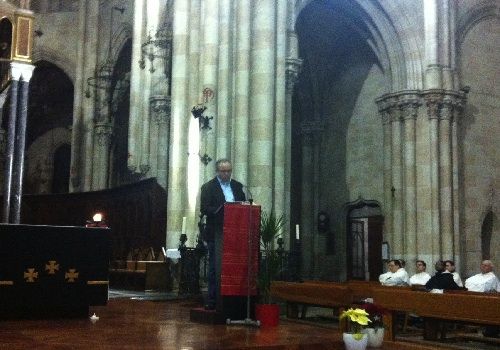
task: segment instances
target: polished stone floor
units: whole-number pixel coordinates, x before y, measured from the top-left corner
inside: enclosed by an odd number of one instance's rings
[[[280,349],[344,349],[338,330],[333,326],[283,320],[277,328],[261,329],[252,326],[222,325],[213,326],[194,323],[189,321],[189,310],[197,305],[192,299],[180,299],[168,294],[146,294],[140,295],[117,291],[111,292],[108,306],[92,307],[90,311],[100,318],[94,323],[89,319],[21,320],[0,321],[0,349],[29,349],[50,350],[81,349],[164,349],[187,350],[220,349],[257,349],[261,350]],[[420,343],[398,342],[396,343],[385,343],[383,349],[454,349],[445,345],[433,346]]]

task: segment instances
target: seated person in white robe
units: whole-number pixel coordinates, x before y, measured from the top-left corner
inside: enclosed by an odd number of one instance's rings
[[[387,286],[406,286],[409,282],[409,278],[407,272],[401,267],[401,263],[398,259],[388,261],[388,266],[389,272],[382,274],[379,278],[380,284]]]
[[[411,277],[409,281],[410,286],[411,285],[425,285],[431,277],[426,271],[426,264],[425,262],[421,260],[417,260],[416,263],[416,269],[417,273],[412,276]]]
[[[450,260],[446,260],[445,263],[446,270],[445,273],[451,273],[455,282],[458,286],[462,288],[463,287],[463,283],[461,278],[458,272],[455,271],[456,267],[454,262]]]
[[[484,260],[480,266],[481,273],[475,275],[469,278],[465,282],[465,286],[469,291],[480,292],[500,292],[500,283],[497,277],[493,272],[494,267],[492,262],[489,260]]]

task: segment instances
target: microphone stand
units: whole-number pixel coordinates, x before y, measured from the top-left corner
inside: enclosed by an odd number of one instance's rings
[[[247,242],[248,246],[247,253],[248,251],[247,262],[247,284],[246,317],[244,320],[236,320],[226,319],[226,324],[229,325],[234,324],[255,326],[260,327],[260,321],[256,320],[252,320],[250,317],[250,306],[251,302],[250,291],[250,284],[252,261],[252,248],[253,238],[252,240],[253,232],[253,198],[249,198],[249,221],[247,233]]]

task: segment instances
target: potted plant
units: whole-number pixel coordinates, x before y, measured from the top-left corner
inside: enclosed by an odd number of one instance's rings
[[[279,305],[272,303],[270,290],[271,286],[271,282],[275,279],[279,271],[280,265],[280,257],[275,247],[275,241],[280,235],[285,222],[282,215],[278,217],[272,211],[269,213],[264,212],[261,217],[260,233],[261,237],[261,262],[258,277],[258,282],[260,303],[256,304],[255,314],[257,319],[263,327],[270,326],[277,326],[279,319]]]
[[[384,337],[384,331],[383,316],[389,312],[384,308],[371,302],[367,302],[360,307],[365,310],[369,314],[369,318],[371,322],[370,327],[367,327],[364,331],[368,336],[368,346],[377,348],[382,346],[383,341]]]
[[[348,320],[348,328],[351,332],[343,333],[343,340],[345,344],[347,350],[362,350],[366,349],[368,342],[368,337],[366,333],[362,333],[363,328],[367,326],[371,321],[369,318],[369,314],[363,309],[359,308],[354,309],[350,308],[350,309],[343,311],[340,316],[340,320],[347,318]]]

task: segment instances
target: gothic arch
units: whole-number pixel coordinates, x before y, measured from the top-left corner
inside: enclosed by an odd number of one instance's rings
[[[35,64],[41,61],[45,61],[53,64],[61,69],[71,80],[74,85],[76,74],[75,69],[76,63],[74,62],[68,57],[62,54],[58,51],[53,50],[49,48],[37,46],[33,51],[33,61]]]
[[[117,61],[121,53],[123,48],[126,44],[128,40],[131,40],[132,36],[132,28],[127,24],[121,24],[117,30],[113,31],[114,33],[112,36],[111,45],[112,49],[110,58],[114,65]]]
[[[388,92],[395,92],[408,89],[422,89],[423,82],[422,54],[415,35],[411,33],[412,27],[410,19],[405,17],[398,4],[394,2],[383,4],[373,0],[353,0],[355,6],[345,6],[346,10],[351,13],[356,14],[363,19],[365,26],[369,28],[371,38],[368,43],[380,62],[386,75]],[[294,23],[304,8],[314,0],[296,0]]]
[[[458,18],[457,25],[456,41],[458,50],[459,50],[469,31],[478,23],[484,20],[491,18],[499,18],[499,6],[493,1],[488,0],[473,7],[468,11]]]
[[[461,67],[462,57],[462,47],[467,36],[471,29],[481,22],[490,19],[500,19],[500,7],[493,1],[487,0],[473,7],[458,18],[457,25],[456,39],[457,61],[457,67]]]

